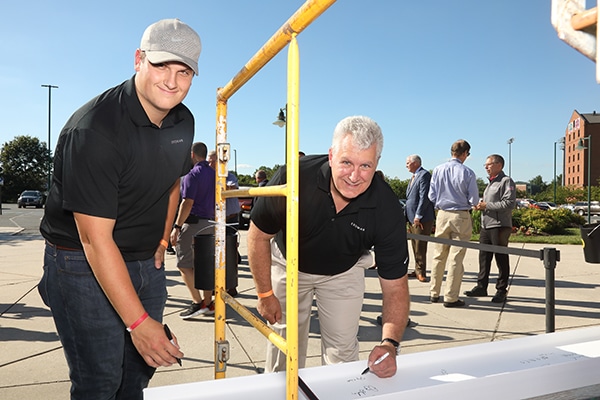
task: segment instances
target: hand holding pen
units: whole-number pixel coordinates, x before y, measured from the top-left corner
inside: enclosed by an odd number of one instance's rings
[[[165,323],[164,326],[164,330],[167,337],[173,345],[177,346],[173,339],[171,332],[169,328]],[[179,365],[182,366],[182,362],[180,358],[176,357],[175,357]]]
[[[363,375],[370,371],[371,366],[379,365],[382,362],[391,354],[388,352],[387,352],[383,354],[383,355],[376,359],[376,360],[372,365],[367,367],[367,368],[360,374]]]

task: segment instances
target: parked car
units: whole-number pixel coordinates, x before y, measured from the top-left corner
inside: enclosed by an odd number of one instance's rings
[[[534,200],[530,199],[517,199],[516,209],[517,208],[537,208],[534,206],[536,202]]]
[[[34,206],[37,208],[43,207],[44,203],[44,196],[40,191],[36,190],[24,190],[21,194],[17,200],[18,208],[25,208],[28,206]]]
[[[565,208],[572,212],[574,212],[574,204],[563,204],[558,207],[560,208]]]
[[[573,208],[573,212],[574,212],[580,215],[580,216],[587,215],[588,211],[588,202],[586,201],[582,201],[580,202],[576,202]],[[600,214],[600,202],[598,201],[592,201],[589,203],[590,213],[591,215],[598,214]]]
[[[534,208],[542,210],[549,210],[550,208],[550,206],[545,202],[534,202],[531,204],[531,208]]]
[[[547,207],[547,209],[549,209],[553,210],[558,208],[558,207],[555,203],[551,202],[538,202],[537,204],[540,206]]]

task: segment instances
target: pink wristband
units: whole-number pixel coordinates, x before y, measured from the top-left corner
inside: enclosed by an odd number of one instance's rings
[[[126,328],[127,332],[131,332],[143,322],[147,319],[149,315],[148,314],[146,311],[139,319],[134,322],[131,326]]]

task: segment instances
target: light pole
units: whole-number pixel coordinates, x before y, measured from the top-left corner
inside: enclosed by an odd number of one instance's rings
[[[280,110],[277,118],[273,123],[273,124],[278,126],[279,127],[286,127],[285,138],[285,160],[287,165],[287,130],[286,121],[287,103],[285,107],[286,108],[280,108]]]
[[[556,144],[559,143],[561,144],[561,150],[564,150],[565,137],[560,137],[557,142],[556,140],[554,143],[554,194],[553,201],[556,205],[557,197],[557,184],[556,163],[557,165],[556,158]]]
[[[237,175],[237,151],[236,149],[232,150],[234,151],[234,170],[236,177]]]
[[[516,138],[512,137],[507,141],[508,147],[508,151],[509,149],[508,155],[509,177],[513,178],[512,177],[511,164],[511,146],[515,139]]]
[[[50,145],[51,139],[51,92],[53,88],[58,88],[58,86],[50,85],[41,85],[41,87],[48,87],[48,141],[47,145],[48,155],[51,156],[51,143]],[[51,183],[51,167],[52,163],[49,163],[48,168],[47,192],[49,192]]]
[[[580,138],[576,147],[576,150],[583,150],[587,149],[587,186],[588,184],[587,197],[588,206],[587,215],[587,221],[589,225],[591,222],[591,135],[581,138]],[[584,146],[584,140],[588,140],[587,146],[588,147]]]

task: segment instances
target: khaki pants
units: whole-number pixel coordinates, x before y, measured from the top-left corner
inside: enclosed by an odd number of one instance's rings
[[[441,287],[445,270],[447,265],[448,273],[446,279],[446,288],[444,296],[444,302],[454,302],[458,300],[464,271],[463,261],[466,253],[466,248],[437,243],[434,243],[433,252],[430,293],[432,297],[436,297],[440,295]],[[472,233],[472,222],[470,213],[467,211],[447,211],[439,210],[437,216],[435,237],[457,240],[466,241],[470,240]]]
[[[308,274],[299,272],[298,283],[298,363],[299,368],[305,368],[313,298],[316,298],[321,336],[321,357],[323,365],[355,361],[359,360],[359,345],[357,337],[365,287],[364,270],[367,265],[372,264],[372,255],[367,253],[349,271],[333,276]],[[271,276],[274,294],[280,301],[283,315],[280,323],[271,326],[277,333],[285,337],[286,333],[286,260],[273,240],[271,246],[272,261]],[[265,372],[286,371],[286,355],[269,341],[267,347]]]
[[[411,242],[415,259],[415,272],[420,275],[427,276],[426,265],[427,267],[427,250],[428,242],[423,240],[411,239]],[[414,234],[421,235],[430,236],[433,226],[433,219],[432,221],[422,222],[423,229],[410,223],[409,224],[409,231]]]

